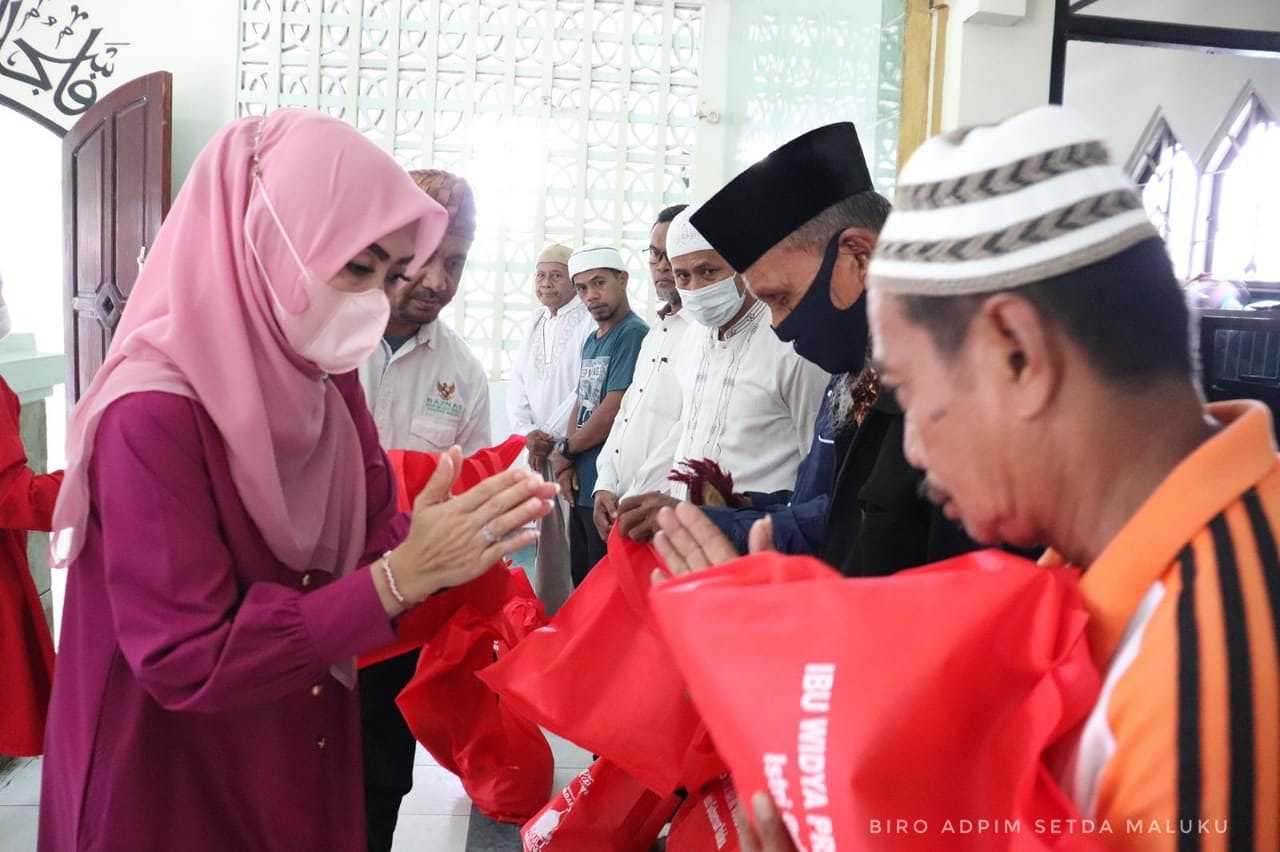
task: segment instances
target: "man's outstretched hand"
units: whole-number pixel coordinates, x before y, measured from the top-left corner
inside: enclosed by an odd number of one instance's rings
[[[751,799],[757,827],[753,827],[744,820],[736,821],[742,852],[796,852],[796,848],[778,813],[771,797],[763,792],[757,792]]]
[[[661,492],[650,492],[625,498],[617,505],[617,522],[620,534],[639,542],[649,542],[658,530],[657,517],[659,511],[665,507],[675,507],[679,502],[674,498]]]
[[[672,508],[662,508],[657,515],[658,531],[654,539],[654,545],[673,576],[679,576],[737,559],[740,555],[729,540],[701,510],[689,503],[681,503]],[[773,550],[773,532],[771,519],[767,516],[753,524],[749,537],[749,552],[753,554]],[[654,583],[666,579],[662,572],[654,572]]]

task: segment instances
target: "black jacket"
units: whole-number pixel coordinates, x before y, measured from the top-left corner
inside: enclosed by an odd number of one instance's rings
[[[906,462],[903,446],[904,417],[892,394],[884,391],[858,427],[843,430],[836,436],[836,470],[821,557],[846,576],[881,576],[980,549],[959,525],[944,518],[939,508],[918,495],[923,473]]]

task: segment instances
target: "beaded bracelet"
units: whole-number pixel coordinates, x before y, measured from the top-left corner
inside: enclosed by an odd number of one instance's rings
[[[399,590],[392,572],[389,559],[392,551],[388,551],[383,554],[381,561],[381,566],[385,577],[392,595],[397,602],[402,606],[408,607],[408,603]]]

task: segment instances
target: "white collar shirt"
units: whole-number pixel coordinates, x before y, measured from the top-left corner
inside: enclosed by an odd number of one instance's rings
[[[665,491],[681,432],[680,425],[682,402],[676,353],[693,323],[677,312],[663,318],[653,326],[643,341],[637,360],[633,382],[624,395],[617,418],[597,460],[596,492],[608,491],[620,498],[653,491]]]
[[[583,342],[598,326],[580,299],[575,297],[552,316],[550,309],[543,307],[536,315],[514,361],[507,396],[508,412],[513,433],[526,435],[536,428],[560,439],[567,433],[567,424],[576,400]]]
[[[444,451],[457,444],[466,456],[491,445],[488,379],[484,368],[463,340],[442,320],[438,319],[421,327],[416,335],[393,352],[385,338],[358,373],[384,448],[434,452]]]
[[[695,326],[684,338],[678,372],[682,393],[681,434],[674,458],[676,464],[688,459],[711,459],[733,478],[735,492],[772,492],[794,488],[798,466],[811,447],[815,422],[831,374],[796,354],[791,344],[782,342],[770,328],[768,307],[759,301],[719,339],[717,330]],[[667,493],[687,500],[688,486],[671,482]]]

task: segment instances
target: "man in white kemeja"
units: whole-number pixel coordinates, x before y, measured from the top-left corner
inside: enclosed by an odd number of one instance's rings
[[[800,356],[770,330],[768,307],[752,295],[741,278],[690,223],[694,207],[675,217],[667,236],[667,248],[683,304],[682,314],[695,325],[686,336],[677,357],[682,400],[682,430],[672,465],[708,459],[733,478],[733,492],[772,492],[793,488],[799,464],[809,450],[815,422],[830,374]],[[636,540],[648,540],[655,531],[657,510],[685,498],[701,504],[704,493],[691,494],[684,484],[671,483],[667,489],[630,497],[618,505],[620,531]]]

